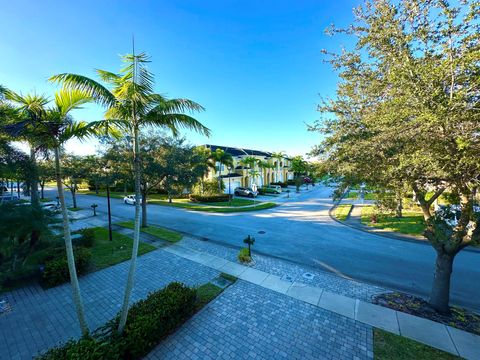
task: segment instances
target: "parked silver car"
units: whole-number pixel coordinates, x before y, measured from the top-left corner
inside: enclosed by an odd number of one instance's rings
[[[258,191],[255,191],[250,188],[241,187],[237,187],[236,189],[235,187],[234,194],[237,196],[244,196],[252,198],[256,197],[258,195]]]

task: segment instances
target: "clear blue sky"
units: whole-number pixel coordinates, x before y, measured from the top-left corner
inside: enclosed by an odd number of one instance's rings
[[[319,117],[316,108],[320,96],[330,96],[334,94],[337,78],[329,65],[322,62],[321,48],[338,52],[346,39],[325,36],[324,29],[331,23],[341,26],[347,25],[353,20],[352,9],[359,1],[290,1],[268,0],[230,1],[226,0],[210,1],[186,0],[159,1],[63,1],[0,0],[0,83],[16,91],[52,94],[55,88],[46,82],[47,77],[57,73],[72,72],[94,77],[94,68],[118,71],[120,64],[118,56],[131,51],[131,36],[135,35],[136,49],[150,54],[152,58],[150,68],[156,78],[156,91],[171,97],[185,97],[197,101],[207,109],[197,117],[214,132],[210,139],[195,134],[185,133],[190,142],[197,144],[208,143],[276,151],[284,150],[293,155],[307,153],[319,140],[319,135],[307,132],[305,123],[310,123]],[[76,113],[76,118],[84,120],[99,119],[102,114],[100,107],[91,106]],[[93,144],[70,144],[69,149],[79,153],[92,151]]]

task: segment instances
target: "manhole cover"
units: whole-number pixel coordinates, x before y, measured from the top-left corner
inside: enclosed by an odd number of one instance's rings
[[[305,273],[301,276],[306,279],[311,280],[314,278],[314,275],[310,273],[306,272],[308,273]]]
[[[257,232],[259,233],[257,234],[265,234],[266,232],[262,230]]]

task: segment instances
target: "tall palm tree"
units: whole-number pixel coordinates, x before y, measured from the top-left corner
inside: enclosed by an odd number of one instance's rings
[[[211,159],[213,160],[215,164],[217,169],[218,175],[219,193],[222,189],[221,184],[222,166],[224,165],[228,167],[232,167],[233,165],[233,159],[232,155],[226,152],[222,149],[217,148],[211,155]],[[218,164],[218,168],[217,166],[216,164]]]
[[[256,171],[256,165],[258,161],[258,159],[252,156],[248,156],[244,158],[239,162],[244,166],[246,166],[249,168],[250,178],[250,186],[252,185],[254,180],[258,175],[258,171]]]
[[[32,94],[22,95],[4,88],[3,93],[6,99],[15,106],[16,117],[15,122],[22,122],[31,124],[31,127],[25,130],[21,139],[28,142],[30,150],[30,159],[32,166],[31,176],[30,180],[31,200],[32,204],[38,204],[38,173],[36,156],[42,144],[38,142],[38,137],[34,130],[35,126],[43,119],[46,112],[45,106],[51,101],[46,97],[42,95]]]
[[[122,57],[124,66],[119,73],[115,73],[103,70],[97,70],[97,74],[104,85],[85,76],[65,73],[53,76],[50,81],[62,83],[67,88],[85,91],[97,102],[107,107],[105,118],[114,121],[132,136],[133,148],[135,191],[135,215],[134,238],[132,253],[124,297],[119,322],[118,332],[122,333],[126,323],[136,267],[140,234],[140,159],[139,136],[141,127],[146,126],[168,128],[176,137],[180,127],[197,131],[209,136],[210,130],[185,112],[195,112],[205,110],[202,106],[188,99],[168,99],[154,92],[153,88],[154,84],[152,73],[148,71],[146,64],[150,62],[145,52],[138,55],[128,54]]]
[[[201,184],[201,193],[204,194],[204,179],[208,174],[210,170],[215,170],[216,168],[215,164],[215,160],[213,159],[211,149],[204,146],[198,146],[194,148],[194,152],[197,156],[197,165],[204,169],[203,175],[200,180]]]
[[[279,181],[278,176],[279,171],[280,173],[280,162],[284,157],[285,155],[283,151],[279,151],[281,152],[275,152],[271,154],[272,158],[276,159],[276,165],[275,178],[275,182],[277,182]]]
[[[68,266],[72,288],[73,299],[82,334],[87,335],[89,330],[85,315],[75,264],[70,228],[62,181],[61,172],[60,149],[67,141],[73,138],[83,139],[100,133],[100,127],[105,126],[105,122],[93,122],[89,123],[81,122],[75,122],[70,115],[71,111],[79,108],[84,104],[92,100],[90,96],[83,91],[63,89],[56,93],[53,106],[43,110],[41,116],[37,117],[29,117],[8,126],[8,131],[12,136],[22,138],[34,133],[36,136],[36,140],[43,148],[53,150],[55,159],[55,175],[63,222],[64,241],[65,243]]]

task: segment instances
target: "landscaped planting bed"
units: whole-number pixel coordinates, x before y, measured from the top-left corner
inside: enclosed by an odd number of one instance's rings
[[[203,285],[197,289],[188,287],[183,284],[175,282],[160,290],[150,293],[148,297],[133,304],[130,308],[125,329],[120,336],[117,332],[119,320],[119,315],[96,330],[88,337],[84,337],[78,340],[70,340],[65,344],[51,349],[36,359],[43,360],[98,359],[140,359],[146,355],[163,339],[174,331],[197,311],[221,293],[222,289],[210,283]]]

